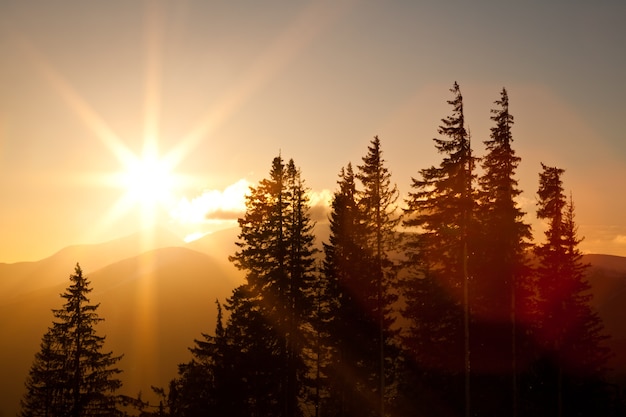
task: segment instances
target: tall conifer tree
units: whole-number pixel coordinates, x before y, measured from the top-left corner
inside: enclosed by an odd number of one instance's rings
[[[561,179],[564,169],[542,165],[539,184],[537,217],[548,222],[548,227],[545,233],[545,242],[536,248],[539,265],[534,289],[536,302],[534,336],[539,349],[534,384],[542,387],[541,396],[533,397],[527,402],[533,406],[532,412],[559,416],[572,415],[588,416],[606,414],[603,408],[607,404],[603,382],[605,368],[610,352],[603,343],[606,338],[601,320],[590,304],[591,297],[589,284],[585,276],[586,265],[581,262],[582,255],[578,247],[581,240],[577,237],[577,229],[574,219],[574,205],[572,199],[566,200]]]
[[[249,366],[239,370],[246,381],[262,376],[263,381],[248,387],[252,390],[249,394],[247,403],[252,404],[249,412],[262,415],[297,416],[301,414],[299,402],[303,395],[306,372],[304,349],[307,328],[306,322],[311,316],[311,298],[314,291],[314,255],[312,225],[308,211],[308,197],[299,171],[291,160],[286,166],[280,156],[274,158],[269,178],[261,180],[257,187],[251,187],[250,193],[246,198],[246,213],[239,221],[241,231],[238,244],[239,250],[231,259],[237,267],[246,272],[246,283],[235,292],[226,307],[232,312],[226,330],[230,344],[242,346],[241,354],[248,357],[240,359]]]
[[[115,392],[121,385],[121,381],[115,376],[122,371],[113,367],[122,357],[113,356],[111,352],[102,352],[105,337],[96,335],[95,325],[104,319],[99,318],[96,311],[99,305],[90,304],[87,296],[92,290],[88,281],[77,263],[74,274],[70,275],[71,284],[61,296],[66,301],[62,309],[53,309],[54,316],[57,320],[43,337],[40,352],[36,355],[26,383],[27,391],[22,401],[21,416],[26,417],[32,416],[65,417],[109,416],[117,414]]]
[[[58,415],[65,407],[62,406],[64,389],[66,383],[63,368],[65,357],[59,348],[58,343],[55,339],[51,330],[48,330],[42,338],[39,352],[37,352],[26,383],[27,392],[21,402],[22,407],[21,416],[53,416]]]
[[[376,340],[378,347],[378,368],[374,374],[378,378],[379,415],[383,417],[386,398],[386,363],[388,359],[386,350],[390,343],[391,329],[394,319],[391,313],[391,308],[398,296],[394,293],[396,272],[391,257],[391,251],[395,248],[397,240],[395,229],[399,221],[396,203],[398,196],[397,187],[391,181],[391,174],[386,166],[383,158],[380,139],[376,135],[368,147],[368,153],[362,158],[363,164],[358,166],[358,171],[356,175],[363,187],[358,194],[358,205],[364,228],[365,237],[364,242],[374,261],[370,284],[374,290],[375,298],[371,300],[371,313],[377,324],[378,332]]]
[[[330,234],[328,243],[324,243],[324,276],[321,331],[324,336],[325,356],[322,375],[327,389],[323,415],[348,416],[364,416],[372,414],[376,409],[376,402],[372,402],[373,394],[376,390],[376,381],[372,381],[372,373],[377,363],[378,346],[374,342],[378,336],[378,325],[372,314],[372,300],[376,300],[376,288],[371,281],[371,271],[377,266],[371,252],[367,249],[365,228],[357,200],[356,178],[350,163],[346,168],[342,168],[338,182],[339,188],[334,194],[331,206],[330,223]]]
[[[221,304],[216,299],[217,311],[217,317],[214,335],[202,333],[202,339],[194,339],[194,346],[189,349],[192,354],[191,361],[178,365],[178,377],[171,382],[168,403],[171,414],[180,417],[199,417],[209,415],[239,415],[236,404],[240,399],[232,389],[229,368],[232,353],[226,343],[225,330],[223,324],[223,317]]]
[[[465,128],[463,101],[459,86],[455,81],[451,91],[455,97],[448,102],[453,108],[451,115],[443,119],[438,131],[444,138],[434,138],[435,146],[444,157],[440,165],[420,170],[421,179],[412,179],[413,191],[409,193],[404,226],[417,230],[415,236],[407,242],[407,250],[415,255],[415,249],[419,250],[419,268],[429,281],[425,288],[431,290],[435,284],[448,294],[446,298],[453,303],[441,302],[439,314],[429,323],[414,323],[409,332],[409,338],[413,340],[438,336],[433,342],[438,350],[425,366],[435,366],[437,355],[446,369],[441,370],[442,383],[453,386],[465,386],[464,390],[446,389],[448,394],[459,393],[452,401],[469,413],[469,312],[468,295],[470,271],[468,260],[471,249],[470,234],[472,227],[472,214],[474,209],[473,170],[475,159],[472,155],[469,136]],[[416,294],[410,287],[407,293],[407,306],[405,314],[416,319],[422,320],[410,310],[419,307],[423,300],[413,298]],[[465,375],[464,383],[455,382],[460,375]],[[434,329],[433,333],[429,335],[429,329]]]
[[[476,235],[473,256],[475,260],[472,289],[472,311],[474,316],[472,369],[481,379],[476,383],[477,405],[501,413],[515,415],[517,399],[517,333],[518,308],[516,300],[522,300],[525,280],[529,274],[527,259],[531,236],[530,226],[523,221],[524,212],[520,209],[515,199],[521,194],[515,175],[520,159],[512,148],[513,139],[511,131],[514,120],[509,111],[509,100],[507,91],[503,87],[499,100],[495,101],[497,108],[492,110],[491,120],[496,124],[491,129],[490,139],[484,142],[488,152],[482,161],[483,174],[479,179],[479,199]]]

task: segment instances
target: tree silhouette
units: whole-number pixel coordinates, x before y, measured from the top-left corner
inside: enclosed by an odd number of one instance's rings
[[[247,382],[250,378],[259,379],[254,386],[248,386],[250,411],[256,415],[296,416],[300,414],[300,400],[303,396],[307,373],[304,349],[310,327],[306,325],[312,314],[315,280],[312,224],[308,212],[308,197],[299,171],[291,159],[286,167],[281,156],[274,158],[269,178],[261,181],[257,187],[251,187],[250,193],[246,198],[246,213],[239,221],[241,232],[237,243],[239,250],[230,259],[239,268],[246,272],[246,283],[235,292],[226,307],[231,313],[226,331],[230,343],[240,348],[240,361],[247,365],[240,370]]]
[[[199,417],[213,414],[220,415],[231,414],[234,405],[230,398],[233,393],[229,392],[229,375],[227,367],[229,363],[229,353],[226,346],[225,331],[223,324],[223,316],[221,304],[216,299],[217,311],[217,317],[214,337],[203,332],[201,340],[194,340],[194,346],[189,349],[192,354],[192,359],[188,362],[178,366],[178,377],[172,381],[168,398],[168,405],[171,414],[181,417]]]
[[[524,213],[519,207],[515,199],[521,194],[515,175],[520,159],[512,148],[513,138],[511,132],[513,117],[509,111],[509,100],[507,91],[503,87],[499,101],[495,101],[497,108],[492,110],[491,120],[496,124],[491,129],[490,139],[484,142],[487,152],[482,161],[483,173],[479,179],[478,201],[473,255],[474,265],[471,302],[474,321],[472,336],[472,368],[477,380],[473,390],[480,409],[495,410],[500,413],[515,415],[517,402],[518,342],[522,328],[516,328],[520,309],[517,304],[525,299],[525,283],[529,275],[528,256],[531,237],[530,226],[523,221]]]
[[[373,259],[368,285],[373,289],[372,293],[373,297],[367,302],[369,312],[376,322],[378,333],[372,342],[376,342],[378,357],[378,369],[371,373],[378,381],[377,391],[379,400],[379,415],[383,417],[386,398],[386,364],[388,360],[389,338],[393,333],[391,328],[393,324],[394,318],[391,313],[391,306],[397,300],[397,295],[391,290],[395,288],[395,269],[389,253],[395,248],[397,240],[395,233],[395,228],[399,221],[396,211],[396,201],[398,197],[397,187],[391,183],[391,174],[386,166],[382,154],[380,139],[376,135],[368,147],[368,153],[362,158],[363,164],[358,166],[358,171],[356,175],[362,185],[362,189],[358,193],[358,206],[365,236],[363,243]]]
[[[453,108],[451,115],[444,119],[437,132],[445,138],[434,138],[435,146],[444,157],[440,165],[420,170],[421,179],[412,179],[413,191],[409,193],[403,225],[415,231],[406,242],[407,257],[413,262],[414,281],[409,280],[406,293],[407,305],[404,314],[413,320],[405,341],[431,340],[430,351],[434,356],[413,359],[426,362],[422,366],[443,368],[439,364],[445,364],[445,369],[440,369],[439,378],[441,383],[448,386],[446,395],[451,395],[451,403],[460,405],[465,397],[465,411],[469,412],[469,303],[468,297],[469,275],[470,234],[475,195],[472,186],[474,175],[472,171],[475,162],[464,122],[463,99],[458,84],[454,83],[451,91],[455,97],[448,102]],[[424,297],[434,297],[442,289],[448,293],[443,299],[436,297],[431,300],[442,300],[435,316],[429,315],[432,321],[425,323],[421,314]],[[459,383],[459,375],[465,375],[464,383]],[[417,353],[415,345],[410,350]],[[455,388],[465,385],[465,390]],[[411,288],[415,284],[419,289]]]
[[[588,266],[581,261],[582,255],[578,247],[581,240],[577,237],[577,229],[574,219],[573,199],[567,200],[563,191],[561,176],[565,170],[543,165],[539,184],[537,217],[548,221],[548,228],[545,233],[546,241],[536,248],[539,263],[534,289],[535,303],[533,335],[538,347],[533,383],[543,388],[527,402],[535,408],[531,411],[536,415],[581,415],[585,416],[606,415],[607,398],[603,382],[606,365],[610,352],[603,343],[606,338],[601,320],[590,304],[591,297],[589,284],[585,277],[585,271]]]
[[[492,129],[478,181],[473,169],[479,159],[474,157],[463,114],[463,100],[458,83],[453,83],[452,114],[441,121],[434,147],[443,155],[439,165],[419,170],[420,179],[413,178],[402,225],[406,228],[399,233],[396,201],[398,193],[382,155],[380,139],[375,136],[355,173],[351,164],[341,169],[329,216],[330,236],[323,246],[322,275],[316,271],[313,226],[309,213],[308,191],[292,159],[286,164],[280,155],[273,159],[268,178],[261,180],[246,196],[246,213],[239,221],[238,249],[230,259],[245,275],[245,283],[234,289],[224,306],[228,318],[224,321],[220,302],[214,335],[204,334],[191,346],[192,360],[179,366],[178,378],[171,382],[168,403],[170,414],[185,417],[206,415],[298,417],[307,415],[340,417],[406,415],[510,415],[514,416],[609,415],[611,398],[607,393],[604,373],[609,354],[600,317],[591,309],[586,267],[582,262],[572,200],[564,197],[561,179],[563,170],[542,165],[537,216],[548,223],[546,242],[531,250],[531,231],[516,200],[521,192],[514,174],[520,162],[513,149],[508,94],[504,88],[492,111]],[[57,339],[45,335],[33,375],[53,375],[60,357],[55,354]],[[38,402],[48,408],[55,397],[45,396],[66,386],[62,383],[38,394]],[[401,310],[402,318],[396,322],[395,308]]]
[[[366,232],[357,201],[356,179],[350,163],[340,171],[338,188],[333,197],[330,218],[330,240],[324,244],[324,280],[319,331],[324,336],[323,343],[326,352],[322,375],[325,389],[322,415],[353,416],[363,416],[375,413],[377,409],[372,401],[377,389],[376,371],[379,351],[376,341],[379,336],[378,323],[373,315],[378,290],[372,279],[377,263],[366,243]]]
[[[102,352],[105,337],[96,335],[95,325],[104,319],[98,317],[96,312],[98,305],[89,304],[87,296],[92,290],[79,265],[77,263],[74,274],[70,275],[71,284],[61,296],[66,300],[63,308],[52,310],[56,320],[43,337],[40,352],[36,354],[26,384],[27,391],[21,403],[22,407],[21,416],[71,416],[75,417],[116,415],[116,397],[114,393],[122,384],[115,376],[122,371],[113,367],[122,357],[113,356],[111,352]]]

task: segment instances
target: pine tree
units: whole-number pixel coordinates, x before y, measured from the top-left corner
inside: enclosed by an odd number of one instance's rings
[[[234,290],[232,296],[227,300],[226,309],[231,313],[226,325],[227,349],[227,362],[230,375],[228,383],[231,408],[228,414],[233,416],[242,417],[254,415],[283,415],[285,402],[284,371],[286,363],[283,347],[283,338],[273,322],[268,319],[264,311],[269,301],[257,294],[253,294],[249,286],[244,284]]]
[[[312,299],[314,291],[314,255],[312,225],[308,212],[308,197],[300,173],[291,160],[286,167],[280,156],[273,160],[270,178],[262,180],[257,187],[252,187],[250,193],[246,198],[246,213],[239,221],[241,231],[238,244],[240,250],[230,259],[239,268],[246,271],[246,283],[236,291],[225,307],[232,312],[226,330],[230,343],[241,346],[241,354],[251,356],[240,359],[249,365],[246,380],[265,374],[266,381],[251,388],[248,398],[254,415],[296,416],[300,414],[300,400],[303,395],[307,370],[305,362],[306,321],[311,317]]]
[[[532,397],[533,413],[548,415],[595,415],[604,414],[601,407],[607,403],[602,383],[609,352],[603,343],[606,338],[600,318],[590,305],[591,296],[589,284],[585,277],[585,271],[588,266],[582,263],[582,255],[578,247],[581,240],[577,237],[577,229],[574,219],[574,205],[571,196],[568,202],[563,191],[561,176],[565,170],[541,164],[537,217],[548,222],[548,227],[545,233],[546,241],[536,249],[539,264],[535,286],[536,303],[534,336],[539,346],[535,370],[535,384],[541,386],[542,397]]]
[[[394,232],[399,220],[396,211],[396,203],[398,196],[397,186],[391,183],[391,174],[386,166],[382,154],[380,139],[376,135],[368,147],[368,153],[362,158],[363,164],[358,166],[356,177],[361,183],[363,188],[358,192],[358,206],[365,233],[364,246],[371,255],[374,261],[369,284],[374,290],[372,299],[368,301],[369,311],[376,321],[378,333],[375,339],[378,349],[378,369],[372,372],[378,381],[379,415],[383,417],[386,398],[386,364],[390,347],[390,337],[393,333],[391,327],[394,321],[391,308],[398,296],[393,291],[395,287],[395,268],[390,256],[391,252],[396,247],[397,237]]]
[[[237,399],[233,399],[231,375],[228,368],[231,364],[232,351],[227,343],[221,304],[216,299],[217,311],[216,327],[213,336],[202,332],[202,340],[194,339],[194,346],[189,349],[192,354],[192,359],[188,362],[178,366],[178,377],[171,382],[170,394],[168,400],[169,409],[173,411],[172,414],[181,417],[192,417],[210,415],[246,415],[242,413],[235,413]]]
[[[54,316],[57,320],[43,337],[40,352],[36,355],[26,383],[27,391],[22,401],[21,416],[72,416],[76,417],[116,415],[116,397],[114,393],[121,385],[121,381],[114,377],[122,371],[113,367],[122,357],[113,356],[111,352],[102,353],[105,337],[96,335],[95,325],[104,319],[98,317],[96,311],[99,305],[90,304],[87,296],[92,290],[88,281],[77,263],[74,274],[70,275],[71,284],[61,296],[67,301],[62,308],[53,310]]]
[[[479,198],[478,213],[475,217],[478,224],[473,255],[475,261],[472,288],[472,312],[475,317],[472,335],[472,369],[479,379],[475,385],[478,406],[505,414],[515,414],[517,399],[517,365],[518,333],[517,324],[519,307],[516,300],[522,301],[524,284],[529,272],[527,258],[531,237],[530,226],[523,221],[524,213],[519,207],[515,200],[521,193],[515,175],[520,159],[512,148],[513,139],[511,130],[514,120],[509,111],[509,100],[507,92],[503,87],[500,99],[494,102],[499,107],[492,110],[491,120],[496,124],[491,129],[490,139],[484,142],[488,153],[482,160],[483,175],[479,178]]]
[[[304,394],[302,389],[309,385],[309,368],[313,360],[310,349],[313,344],[314,333],[310,324],[314,318],[318,276],[315,265],[317,249],[313,247],[314,241],[313,224],[308,213],[309,208],[308,189],[305,185],[299,170],[292,159],[286,165],[287,175],[287,217],[285,226],[285,237],[287,242],[288,252],[287,258],[288,280],[287,332],[288,336],[287,353],[288,357],[287,372],[287,397],[290,401],[285,411],[286,415],[296,415],[299,408],[298,399]]]
[[[65,358],[59,351],[51,331],[49,330],[44,335],[40,347],[40,351],[36,353],[34,362],[30,370],[26,385],[27,391],[22,401],[22,416],[51,416],[60,415],[60,401],[63,388],[66,382],[63,379],[62,371]]]
[[[477,313],[490,316],[496,320],[508,321],[511,313],[511,298],[515,280],[527,271],[526,258],[531,237],[530,226],[523,222],[524,213],[519,207],[515,200],[521,193],[515,175],[520,159],[512,148],[512,133],[513,117],[509,112],[509,103],[507,91],[503,88],[500,99],[495,102],[500,108],[492,110],[492,119],[496,125],[492,127],[490,139],[484,142],[488,152],[482,161],[483,174],[479,180],[479,205],[476,220],[480,225],[478,229],[480,234],[476,240],[475,257],[480,261],[480,266],[475,266],[476,274],[474,288]],[[480,312],[481,307],[490,309]]]
[[[341,170],[338,183],[339,189],[333,196],[330,218],[330,234],[328,243],[324,243],[324,279],[321,291],[321,321],[318,329],[323,337],[324,355],[322,375],[325,388],[322,415],[351,416],[364,416],[372,414],[376,409],[371,397],[376,391],[376,380],[372,381],[372,374],[376,368],[378,353],[378,345],[374,342],[378,336],[378,325],[372,314],[373,309],[372,300],[376,300],[376,287],[372,285],[371,278],[376,263],[366,244],[366,232],[357,201],[356,179],[350,163],[346,168]]]
[[[473,170],[475,159],[472,155],[469,137],[465,127],[462,96],[458,84],[454,83],[451,91],[455,97],[448,102],[453,108],[452,115],[444,119],[437,132],[445,138],[434,138],[435,146],[444,157],[440,165],[420,170],[421,179],[412,179],[413,191],[409,193],[405,215],[404,226],[415,231],[407,241],[406,246],[407,257],[415,262],[413,279],[408,281],[406,294],[407,304],[404,315],[422,322],[413,322],[406,340],[432,340],[428,344],[434,347],[433,357],[424,356],[420,359],[429,360],[419,366],[439,368],[439,382],[445,386],[446,395],[452,395],[450,402],[469,412],[469,310],[468,295],[470,274],[468,260],[471,251],[470,232],[472,228],[472,214],[474,209]],[[430,292],[435,300],[441,300],[432,321],[424,322],[421,315],[424,291]],[[465,375],[465,382],[459,383],[459,375]],[[463,385],[465,389],[454,389]],[[417,290],[412,285],[422,288]]]

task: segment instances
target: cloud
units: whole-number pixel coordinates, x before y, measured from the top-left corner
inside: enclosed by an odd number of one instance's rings
[[[186,198],[182,198],[170,212],[171,217],[183,224],[198,224],[207,223],[212,221],[235,220],[245,212],[245,196],[249,189],[250,184],[246,179],[242,179],[222,190],[206,190],[200,195],[190,199]]]
[[[249,190],[251,184],[244,178],[222,190],[204,190],[201,195],[191,198],[182,198],[170,212],[171,217],[181,225],[189,226],[234,221],[243,216],[246,210],[245,197]],[[313,221],[326,221],[332,196],[332,192],[326,189],[319,191],[308,191],[310,209],[309,213]]]
[[[210,233],[208,232],[194,232],[185,236],[183,240],[187,243],[192,242],[196,240],[200,239]]]
[[[534,212],[536,208],[537,200],[534,198],[529,198],[525,196],[521,194],[515,197],[515,201],[522,210],[527,213],[532,213]]]
[[[308,195],[309,199],[310,208],[309,213],[312,221],[326,221],[328,217],[330,210],[330,206],[332,199],[333,194],[329,189],[324,189],[320,191],[309,191]]]
[[[626,245],[626,235],[617,235],[613,240],[614,243],[621,245]]]

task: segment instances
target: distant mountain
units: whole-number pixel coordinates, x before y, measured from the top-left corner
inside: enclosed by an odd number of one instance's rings
[[[151,398],[150,385],[165,387],[176,374],[178,364],[191,358],[187,349],[203,333],[213,333],[216,316],[216,298],[223,302],[242,281],[242,274],[229,263],[222,244],[213,245],[207,235],[204,245],[223,249],[217,253],[203,253],[183,247],[168,247],[153,250],[115,262],[86,274],[92,284],[91,303],[100,303],[99,315],[106,320],[98,326],[98,333],[107,337],[105,349],[124,356],[118,367],[124,370],[122,377],[124,384],[121,392],[135,397],[142,390],[144,398]],[[2,374],[0,381],[0,416],[16,414],[28,371],[43,335],[53,318],[51,309],[62,307],[63,300],[59,296],[69,284],[69,276],[73,271],[76,259],[68,260],[60,276],[44,285],[40,282],[29,291],[0,301],[0,367]],[[46,266],[51,265],[47,259],[33,263],[32,270],[45,271]],[[6,276],[0,274],[0,294],[5,294]],[[73,248],[74,253],[88,253],[92,248]]]
[[[142,236],[136,235],[99,245],[71,246],[41,261],[0,265],[0,401],[0,417],[16,415],[27,374],[42,337],[53,318],[51,309],[61,307],[63,301],[59,296],[69,284],[68,278],[78,260],[92,284],[91,302],[100,304],[99,315],[106,320],[98,326],[98,333],[107,337],[105,348],[125,357],[119,363],[124,384],[121,393],[135,396],[141,391],[144,399],[152,399],[150,385],[165,387],[176,374],[178,364],[191,358],[187,349],[203,333],[213,333],[216,316],[215,299],[224,300],[243,279],[243,275],[227,259],[235,252],[238,229],[234,228],[213,233],[193,242],[178,245],[177,237],[161,231],[149,245],[142,245]],[[616,355],[611,365],[626,376],[626,258],[606,255],[586,255],[584,261],[593,264],[588,273],[594,296],[593,302],[612,337],[610,343]],[[320,225],[318,234],[327,235],[327,225]],[[325,237],[316,242],[319,248]]]
[[[133,396],[142,390],[148,394],[150,385],[166,387],[170,380],[175,376],[178,364],[190,359],[188,349],[196,338],[200,338],[202,333],[213,333],[216,320],[216,299],[223,303],[231,294],[233,289],[242,282],[242,275],[220,255],[215,257],[185,248],[172,247],[160,249],[112,264],[91,274],[90,278],[94,289],[92,301],[101,302],[100,313],[106,320],[102,326],[102,333],[108,335],[108,347],[118,354],[123,353],[124,357],[120,364],[124,371],[124,392]]]
[[[227,262],[228,260],[228,256],[233,255],[237,249],[236,243],[238,239],[238,235],[240,231],[238,227],[234,227],[217,231],[185,244],[184,247],[204,253]]]
[[[79,262],[86,273],[99,269],[114,262],[154,249],[171,246],[177,246],[183,243],[181,239],[165,229],[159,228],[149,235],[139,232],[122,238],[99,244],[69,246],[42,260],[33,262],[0,263],[0,304],[22,294],[68,281],[69,274],[73,273],[73,265]]]
[[[588,274],[588,278],[592,288],[593,297],[592,303],[603,320],[606,332],[611,336],[608,342],[615,355],[611,360],[610,365],[622,380],[626,381],[626,257],[608,255],[590,254],[583,257],[584,262],[591,264]]]

